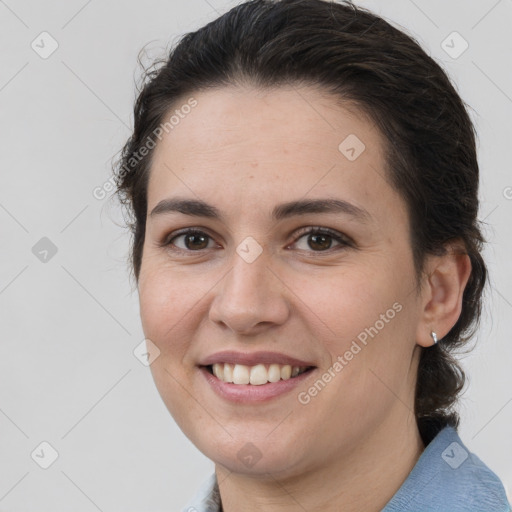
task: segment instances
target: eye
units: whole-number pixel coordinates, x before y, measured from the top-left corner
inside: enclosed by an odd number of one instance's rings
[[[301,238],[310,237],[307,243],[307,247],[299,248],[299,250],[313,250],[313,252],[327,252],[334,248],[332,246],[333,239],[338,245],[338,250],[348,246],[352,246],[351,240],[347,237],[338,232],[328,228],[316,227],[310,227],[302,229],[298,234],[298,237],[292,245],[296,245]],[[213,241],[212,237],[203,231],[193,228],[189,228],[173,234],[173,236],[164,240],[160,245],[176,252],[197,252],[208,249],[213,247],[208,243]],[[177,241],[181,239],[182,241],[181,247]]]
[[[176,234],[171,238],[163,242],[161,246],[170,246],[171,250],[176,250],[184,252],[194,252],[206,249],[208,249],[208,240],[212,240],[210,236],[204,232],[196,229],[186,229]],[[176,244],[176,241],[182,238],[184,246],[180,246]]]
[[[313,249],[313,252],[325,252],[332,249],[332,241],[335,240],[339,245],[338,250],[346,246],[351,246],[350,240],[342,234],[328,228],[314,227],[299,231],[299,236],[300,235],[294,243],[294,246],[301,238],[309,237],[306,248],[302,248],[301,250]]]

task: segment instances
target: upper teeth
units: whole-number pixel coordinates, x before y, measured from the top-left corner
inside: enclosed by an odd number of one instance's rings
[[[271,364],[267,366],[263,364],[258,364],[254,366],[248,366],[240,364],[221,363],[213,364],[213,372],[216,377],[227,383],[261,385],[270,382],[276,382],[281,379],[286,380],[296,376],[300,373],[303,373],[308,368],[288,365]]]

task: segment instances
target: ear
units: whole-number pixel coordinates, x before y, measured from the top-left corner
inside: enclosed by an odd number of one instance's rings
[[[461,313],[463,293],[471,273],[471,261],[465,250],[463,242],[456,241],[446,245],[447,253],[441,256],[428,256],[426,263],[426,274],[423,279],[422,286],[422,308],[416,336],[417,344],[424,347],[432,346],[434,342],[430,332],[435,332],[439,341],[450,331],[457,321]]]

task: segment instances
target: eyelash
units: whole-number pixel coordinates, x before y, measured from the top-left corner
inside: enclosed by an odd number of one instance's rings
[[[323,235],[327,235],[337,242],[341,244],[341,247],[335,248],[331,248],[321,251],[316,251],[312,250],[307,252],[319,253],[318,254],[330,253],[334,250],[339,250],[345,247],[352,247],[352,241],[347,237],[329,228],[318,227],[310,227],[299,230],[293,243],[294,244],[299,240],[306,235],[316,234]],[[181,253],[200,253],[208,249],[193,250],[178,248],[174,246],[173,241],[182,236],[187,235],[204,235],[212,240],[212,237],[207,233],[196,228],[188,228],[174,233],[173,232],[171,238],[167,237],[159,246],[169,248],[171,251]]]

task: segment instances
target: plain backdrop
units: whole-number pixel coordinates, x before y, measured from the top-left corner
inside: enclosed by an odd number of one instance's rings
[[[112,160],[130,134],[136,80],[140,75],[136,57],[145,45],[150,58],[161,56],[184,33],[198,28],[238,3],[219,0],[147,0],[143,2],[112,0],[8,0],[0,1],[0,248],[0,312],[2,333],[0,360],[0,510],[12,512],[179,511],[214,468],[177,427],[160,398],[147,368],[133,354],[144,337],[140,324],[137,293],[130,282],[126,262],[130,239],[116,201],[95,199],[93,190],[109,181]],[[512,176],[510,164],[512,104],[512,79],[510,70],[512,7],[511,0],[414,0],[360,1],[356,3],[374,10],[393,23],[407,29],[448,72],[470,109],[479,134],[479,154],[482,178],[480,220],[485,220],[488,245],[485,252],[491,279],[475,350],[463,360],[471,380],[461,404],[463,441],[501,477],[510,496],[512,489],[512,379],[511,375],[512,283],[511,252]]]

